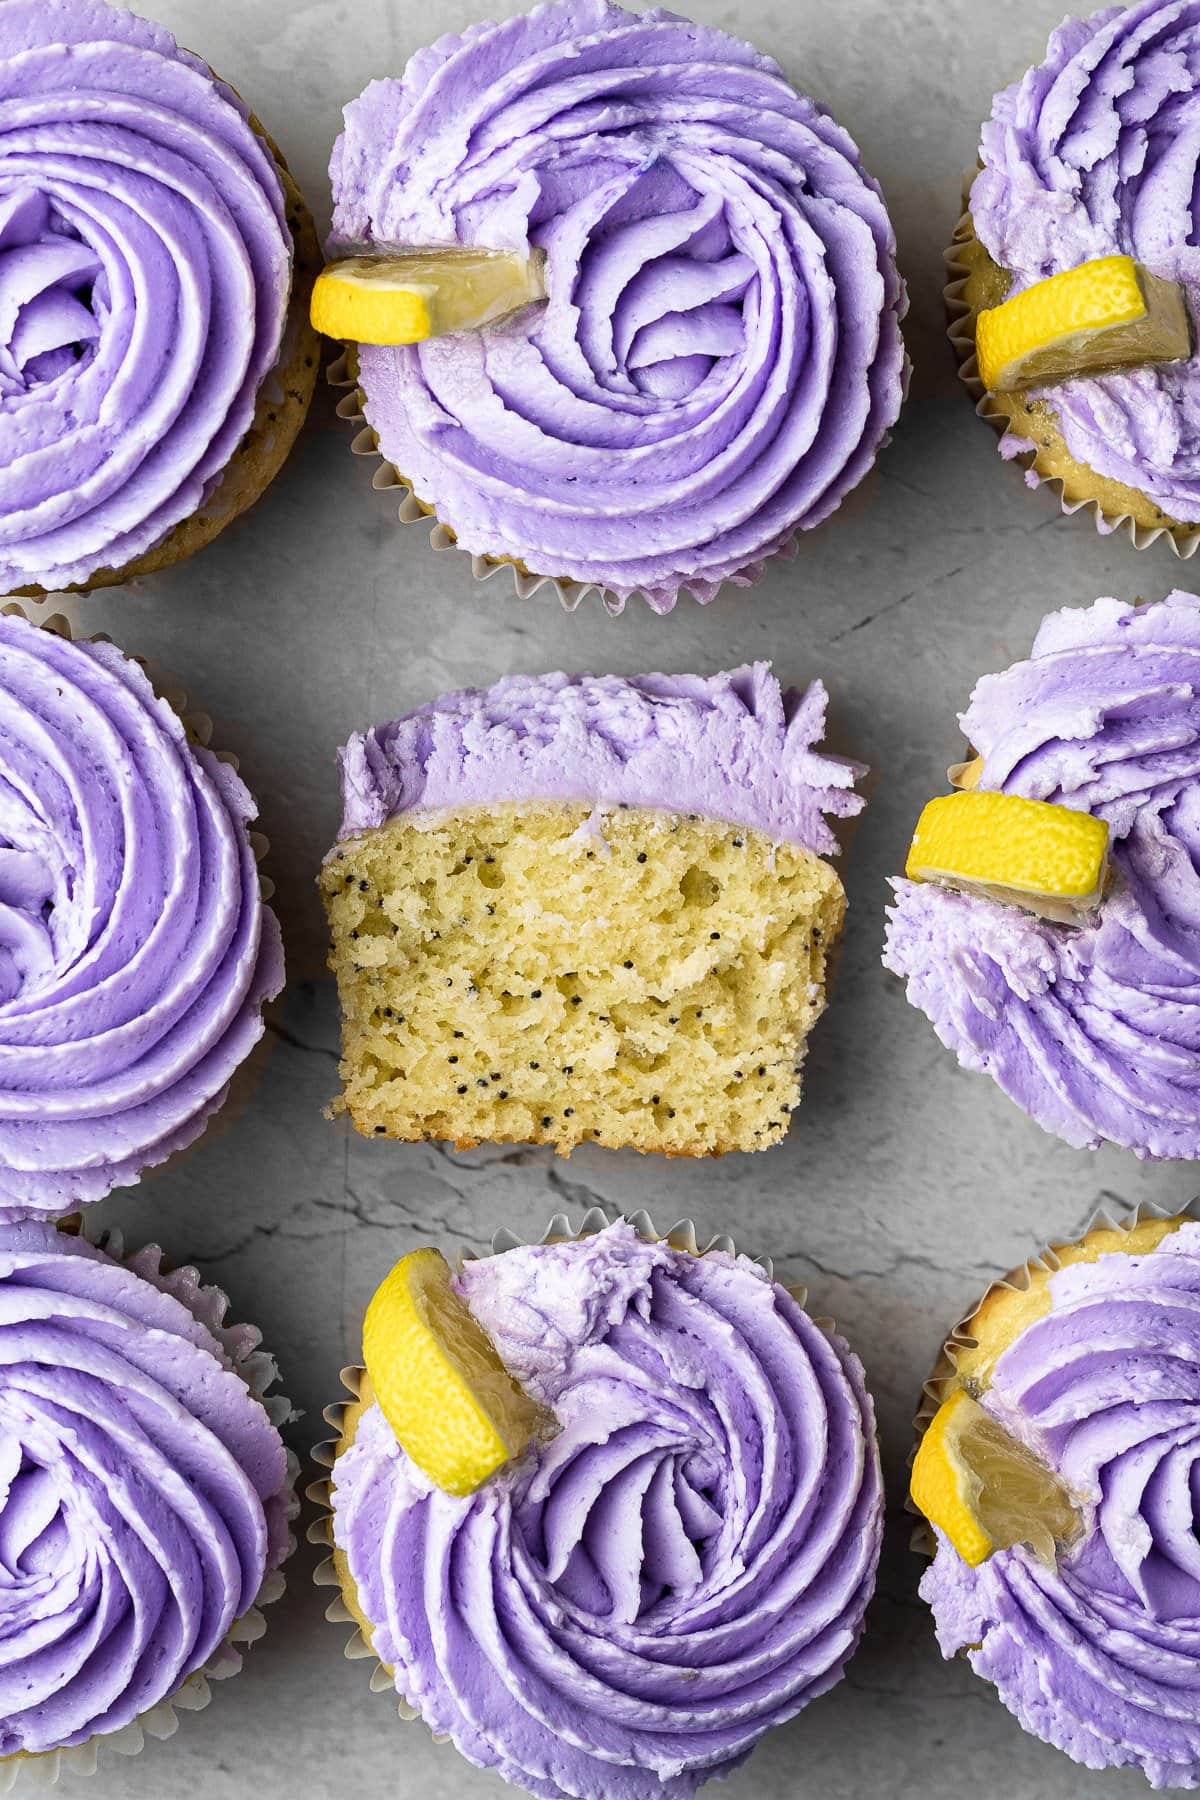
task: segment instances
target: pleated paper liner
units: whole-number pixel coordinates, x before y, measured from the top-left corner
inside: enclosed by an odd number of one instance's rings
[[[332,1472],[344,1438],[346,1424],[360,1398],[365,1371],[359,1364],[341,1370],[341,1381],[349,1397],[326,1408],[323,1415],[336,1436],[316,1446],[311,1455],[324,1474],[307,1488],[307,1495],[322,1511],[308,1529],[308,1541],[329,1552],[314,1572],[316,1586],[338,1590],[326,1608],[326,1619],[351,1629],[343,1654],[349,1659],[372,1662],[369,1686],[373,1692],[391,1692],[397,1699],[399,1716],[408,1722],[422,1716],[396,1689],[393,1670],[377,1658],[371,1644],[371,1626],[354,1601],[351,1576],[333,1537]],[[580,1240],[604,1230],[620,1216],[646,1241],[662,1241],[687,1254],[701,1256],[713,1251],[738,1254],[733,1237],[718,1233],[702,1244],[692,1220],[681,1220],[666,1232],[658,1231],[647,1211],[611,1216],[598,1205],[586,1211],[577,1229],[565,1213],[554,1214],[541,1237],[532,1241],[543,1244]],[[528,1242],[506,1228],[496,1232],[489,1255],[501,1255]],[[827,1336],[837,1332],[834,1320],[824,1317],[812,1320]],[[787,1290],[801,1307],[806,1307],[807,1289],[800,1285]],[[773,1270],[769,1257],[754,1258],[772,1280]],[[470,1259],[475,1253],[462,1251],[459,1262]],[[447,1739],[434,1733],[437,1742]]]
[[[266,1574],[252,1606],[231,1625],[224,1640],[204,1665],[189,1675],[178,1690],[119,1731],[93,1737],[78,1746],[31,1754],[23,1753],[0,1759],[0,1793],[57,1785],[62,1775],[88,1776],[116,1755],[128,1758],[140,1754],[148,1740],[165,1740],[177,1732],[180,1714],[202,1711],[212,1700],[211,1683],[231,1678],[241,1670],[245,1649],[262,1637],[268,1625],[262,1610],[280,1599],[287,1586],[282,1565]],[[261,1339],[257,1327],[227,1323],[228,1297],[219,1287],[203,1283],[196,1268],[188,1264],[174,1269],[165,1264],[162,1250],[153,1243],[127,1254],[119,1230],[105,1230],[73,1219],[59,1229],[75,1230],[126,1268],[183,1303],[216,1337],[251,1395],[262,1404],[273,1425],[280,1429],[295,1415],[289,1399],[269,1391],[279,1379],[275,1358],[259,1347]],[[285,1480],[286,1516],[290,1526],[299,1512],[299,1459],[288,1448]],[[284,1562],[296,1548],[295,1534],[289,1529]]]
[[[225,466],[212,492],[193,513],[182,520],[156,545],[119,567],[99,569],[84,582],[60,591],[82,593],[122,584],[176,565],[213,541],[224,529],[259,500],[284,466],[308,414],[320,369],[320,339],[309,320],[312,288],[324,262],[312,215],[281,150],[253,112],[248,123],[270,153],[283,188],[287,224],[293,248],[291,293],[279,355],[260,385],[251,424]],[[15,591],[21,598],[46,598],[47,590],[34,583]],[[210,70],[215,80],[235,94],[237,90]]]
[[[1026,1293],[1036,1276],[1053,1275],[1062,1265],[1060,1252],[1083,1243],[1089,1235],[1101,1231],[1127,1235],[1144,1222],[1184,1217],[1200,1221],[1200,1198],[1182,1205],[1166,1206],[1144,1201],[1125,1214],[1117,1215],[1100,1205],[1076,1237],[1062,1238],[1048,1244],[1006,1274],[993,1280],[978,1296],[945,1340],[931,1372],[923,1385],[921,1402],[913,1421],[914,1441],[908,1464],[910,1468],[927,1427],[956,1381],[958,1351],[976,1347],[969,1328],[977,1313],[992,1294],[1004,1290]],[[912,1550],[931,1558],[937,1546],[932,1528],[907,1494],[904,1505],[916,1521],[911,1538]]]
[[[241,765],[235,753],[214,748],[213,740],[221,731],[207,712],[193,707],[187,690],[177,678],[121,646],[106,634],[77,632],[68,616],[57,612],[42,619],[28,606],[14,601],[0,602],[0,615],[19,617],[68,641],[112,643],[143,671],[155,692],[180,718],[189,744],[209,751],[219,761],[238,773]],[[274,1049],[273,1033],[266,1029],[230,1079],[225,1098],[210,1116],[196,1138],[159,1163],[146,1166],[138,1180],[142,1183],[166,1168],[174,1168],[223,1135],[243,1116],[257,1092]],[[268,905],[276,886],[262,867],[270,852],[269,838],[261,830],[249,829],[246,835],[259,869],[259,887],[263,904]]]
[[[383,457],[377,435],[365,417],[365,396],[357,383],[354,348],[344,348],[329,366],[327,377],[330,386],[343,392],[336,408],[337,416],[356,430],[350,448],[355,455],[379,461],[371,483],[375,489],[399,496],[397,516],[403,524],[425,524],[429,529],[429,542],[435,551],[460,550],[453,531],[438,519],[433,508],[419,500],[404,475]],[[588,595],[595,593],[610,616],[619,616],[624,610],[627,599],[600,584],[532,573],[525,564],[508,557],[493,557],[461,551],[470,557],[473,578],[480,583],[507,569],[511,575],[517,597],[527,599],[546,589],[557,598],[565,611],[573,613]],[[795,559],[799,549],[795,533],[786,544],[721,581],[682,582],[672,606],[688,592],[701,605],[711,601],[723,586],[750,588],[760,579],[769,561]],[[634,588],[628,597],[641,595],[656,613],[667,610],[653,604],[641,589]]]
[[[1064,516],[1088,512],[1101,536],[1124,531],[1139,552],[1164,539],[1179,559],[1188,561],[1200,546],[1200,525],[1170,520],[1149,498],[1095,473],[1071,458],[1051,410],[1039,412],[1018,425],[996,396],[989,394],[979,378],[975,340],[978,309],[968,297],[970,285],[988,256],[976,236],[968,202],[976,171],[970,171],[964,181],[963,212],[944,258],[950,278],[943,291],[948,321],[947,334],[957,360],[960,379],[975,403],[976,413],[990,425],[1002,441],[1012,435],[1014,443],[1004,455],[1034,477],[1032,485],[1055,489]],[[1035,432],[1042,435],[1042,450],[1052,450],[1059,464],[1071,465],[1065,475],[1039,469],[1040,448],[1016,450],[1015,440],[1027,440]]]

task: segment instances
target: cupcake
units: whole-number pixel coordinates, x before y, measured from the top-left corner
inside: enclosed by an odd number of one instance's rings
[[[383,459],[448,536],[486,568],[511,561],[524,576],[553,579],[568,600],[596,586],[616,609],[639,590],[657,612],[670,611],[683,588],[707,602],[726,581],[745,587],[804,530],[825,520],[870,468],[900,410],[906,370],[899,325],[906,304],[887,209],[851,138],[812,101],[796,93],[775,63],[736,38],[656,9],[638,16],[606,0],[553,0],[527,14],[446,36],[411,60],[403,77],[375,81],[348,108],[332,162],[334,256],[406,246],[482,247],[545,256],[545,302],[498,324],[414,344],[364,343],[356,355],[358,402]]]
[[[1200,1155],[1200,598],[1176,592],[1160,604],[1133,607],[1111,599],[1050,615],[1042,624],[1029,659],[979,682],[960,724],[979,757],[950,773],[968,788],[956,797],[994,815],[986,857],[1006,855],[997,809],[1029,808],[1042,818],[1023,842],[1034,862],[1063,837],[1107,838],[1109,871],[1083,873],[1075,918],[1039,916],[1044,901],[1031,891],[953,891],[938,880],[895,880],[884,959],[964,1067],[985,1072],[1042,1127],[1079,1148],[1114,1142],[1141,1157],[1192,1159]],[[1098,874],[1099,892],[1085,891]]]
[[[1200,468],[1195,451],[1200,385],[1194,323],[1173,349],[1147,348],[1148,360],[1123,368],[1088,347],[1092,304],[1101,298],[1088,275],[1104,258],[1131,258],[1151,276],[1177,284],[1190,314],[1200,305],[1199,213],[1185,148],[1200,112],[1200,12],[1175,0],[1139,0],[1139,4],[1096,11],[1087,21],[1069,17],[1051,36],[1045,60],[996,97],[980,146],[980,169],[969,191],[968,209],[950,253],[952,336],[982,413],[1002,430],[1001,454],[1025,464],[1029,485],[1057,484],[1065,511],[1090,506],[1102,532],[1127,523],[1139,547],[1166,532],[1180,554],[1191,555],[1200,533]],[[1067,271],[1077,284],[1082,313],[1059,323],[1075,333],[1064,366],[1048,385],[1031,370],[1029,387],[984,392],[974,357],[979,316]]]
[[[263,1030],[262,1005],[283,986],[282,948],[277,922],[261,900],[255,855],[246,831],[255,805],[233,768],[187,738],[182,720],[154,691],[140,667],[107,642],[73,642],[14,616],[0,618],[0,1187],[0,1218],[64,1214],[129,1182],[198,1136]]]
[[[1200,1788],[1200,1565],[1194,1525],[1197,1409],[1200,1392],[1200,1223],[1176,1216],[1092,1229],[1078,1242],[1050,1251],[996,1285],[948,1343],[921,1416],[925,1429],[913,1469],[913,1498],[932,1522],[934,1558],[921,1583],[944,1656],[964,1655],[1025,1729],[1089,1768],[1129,1767],[1142,1772],[1154,1788]]]
[[[358,1397],[343,1410],[330,1482],[313,1491],[330,1506],[334,1558],[323,1574],[343,1592],[330,1617],[353,1617],[402,1700],[469,1759],[544,1800],[679,1800],[740,1764],[769,1729],[790,1719],[839,1680],[860,1636],[881,1545],[882,1490],[871,1403],[857,1358],[757,1264],[719,1248],[699,1256],[690,1227],[658,1242],[649,1226],[591,1216],[578,1240],[560,1219],[550,1240],[466,1263],[454,1277],[437,1252],[420,1250],[397,1265],[368,1310]],[[482,1417],[505,1439],[499,1456],[483,1441]]]
[[[126,1753],[174,1729],[174,1709],[196,1710],[208,1700],[207,1680],[240,1668],[239,1644],[260,1635],[264,1623],[256,1608],[281,1593],[294,1475],[276,1424],[287,1402],[262,1397],[276,1374],[253,1329],[224,1324],[225,1296],[199,1284],[195,1269],[166,1272],[154,1247],[127,1258],[31,1220],[0,1225],[0,1446],[5,1583],[1,1611],[0,1758],[54,1758],[57,1766],[89,1770],[105,1740]]]
[[[824,1008],[827,966],[844,924],[845,893],[826,857],[838,848],[827,815],[844,819],[860,810],[859,766],[821,752],[827,694],[819,682],[785,695],[766,663],[715,676],[522,676],[450,695],[351,739],[342,752],[343,825],[321,875],[342,1005],[342,1108],[361,1132],[409,1140],[548,1142],[565,1152],[584,1140],[685,1156],[768,1147],[782,1138],[798,1098],[806,1037]]]
[[[0,157],[0,397],[5,423],[0,456],[0,593],[105,585],[165,567],[202,546],[262,493],[282,465],[307,411],[317,374],[316,339],[308,323],[308,291],[319,256],[310,216],[280,154],[238,96],[160,27],[102,0],[0,0],[0,92],[7,122]]]

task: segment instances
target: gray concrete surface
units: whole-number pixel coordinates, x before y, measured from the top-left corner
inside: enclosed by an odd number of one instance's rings
[[[319,1410],[336,1393],[338,1366],[355,1356],[363,1304],[394,1256],[421,1242],[482,1247],[499,1223],[535,1231],[556,1208],[649,1206],[663,1222],[690,1213],[704,1229],[730,1228],[836,1316],[864,1358],[879,1407],[891,1502],[887,1553],[864,1644],[841,1688],[770,1739],[721,1792],[731,1800],[955,1800],[967,1783],[980,1800],[1114,1800],[1146,1791],[1135,1775],[1091,1775],[1024,1735],[980,1681],[938,1658],[901,1507],[911,1412],[939,1338],[984,1281],[1053,1233],[1071,1234],[1099,1203],[1186,1202],[1198,1184],[1188,1166],[1148,1167],[1117,1151],[1083,1155],[1043,1135],[982,1078],[961,1073],[879,963],[886,876],[900,865],[914,817],[960,749],[955,719],[976,676],[1022,655],[1043,612],[1105,594],[1158,598],[1188,575],[1163,545],[1142,555],[1025,490],[958,389],[942,331],[942,254],[991,92],[1038,56],[1063,0],[690,0],[699,16],[753,37],[857,134],[890,199],[912,297],[913,395],[895,441],[867,489],[754,590],[660,619],[638,604],[614,621],[593,602],[568,618],[551,603],[516,600],[501,579],[474,587],[464,558],[431,552],[420,529],[398,527],[322,394],[297,453],[263,505],[192,563],[124,591],[71,605],[75,618],[176,671],[215,715],[260,797],[292,966],[288,998],[274,1019],[271,1054],[248,1109],[183,1162],[106,1205],[105,1216],[199,1264],[264,1331],[303,1415],[292,1434],[301,1452],[324,1433]],[[335,1083],[336,1016],[313,877],[338,820],[334,748],[346,732],[453,686],[547,668],[712,670],[764,655],[792,680],[821,673],[835,694],[839,731],[880,774],[848,871],[852,912],[836,1002],[814,1041],[805,1105],[780,1148],[694,1167],[584,1150],[564,1163],[539,1150],[481,1149],[468,1154],[360,1141],[322,1117]],[[172,1740],[93,1778],[91,1800],[311,1800],[498,1800],[504,1790],[367,1691],[365,1666],[342,1660],[343,1629],[325,1623],[307,1546],[295,1557],[289,1594],[242,1673]],[[327,213],[325,166],[343,102],[439,31],[471,22],[477,0],[143,0],[237,84],[280,139],[318,213]]]

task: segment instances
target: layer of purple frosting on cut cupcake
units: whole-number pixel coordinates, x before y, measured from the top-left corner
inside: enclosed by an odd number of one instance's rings
[[[970,1569],[940,1533],[936,1558],[921,1583],[946,1657],[963,1651],[1025,1728],[1091,1768],[1139,1766],[1155,1788],[1200,1788],[1200,1545],[1195,1532],[1200,1370],[1200,1225],[1188,1222],[1149,1255],[1109,1254],[1059,1270],[1050,1280],[1051,1311],[1028,1327],[998,1359],[982,1404],[1056,1469],[1083,1506],[1087,1528],[1080,1542],[1048,1569],[1024,1546],[998,1552]]]
[[[863,766],[821,751],[828,695],[820,680],[801,690],[784,691],[766,662],[711,677],[655,674],[633,677],[554,674],[506,677],[489,688],[454,692],[388,724],[354,735],[341,752],[344,837],[379,825],[412,809],[552,800],[634,805],[680,813],[695,812],[757,829],[825,856],[839,847],[825,815],[843,819],[858,814],[865,802],[854,788]]]
[[[1073,807],[1108,820],[1115,877],[1095,921],[1080,928],[1055,925],[993,901],[905,880],[896,880],[884,958],[964,1067],[984,1071],[1045,1128],[1080,1148],[1111,1140],[1145,1158],[1200,1158],[1200,597],[1176,592],[1156,606],[1130,606],[1109,598],[1046,618],[1028,660],[979,682],[960,725],[984,760],[980,786]]]
[[[776,63],[730,35],[655,8],[638,16],[604,0],[557,0],[522,16],[447,36],[412,58],[402,79],[375,81],[346,110],[346,128],[333,153],[334,250],[353,242],[544,249],[549,301],[518,320],[405,348],[362,347],[358,374],[381,451],[472,553],[520,559],[534,572],[600,585],[622,599],[641,589],[659,612],[671,609],[682,587],[707,601],[725,579],[745,584],[802,529],[823,521],[867,471],[900,409],[905,369],[899,324],[905,304],[886,207],[850,136],[789,84]]]
[[[290,294],[292,252],[280,177],[241,100],[160,27],[101,0],[0,0],[0,405],[0,593],[35,583],[49,589],[85,581],[103,567],[119,568],[155,545],[209,497],[252,420],[258,389],[278,357]]]
[[[684,1800],[708,1778],[730,1772],[764,1735],[836,1683],[856,1645],[875,1578],[882,1521],[882,1490],[871,1403],[857,1359],[750,1260],[716,1253],[701,1259],[643,1239],[621,1222],[589,1239],[514,1250],[467,1265],[455,1283],[517,1379],[557,1417],[559,1432],[466,1499],[443,1494],[407,1459],[376,1405],[362,1413],[354,1444],[337,1459],[333,1481],[334,1524],[381,1660],[393,1667],[398,1690],[468,1758],[546,1800]]]
[[[246,830],[255,805],[237,774],[209,752],[188,746],[183,724],[136,666],[111,644],[67,641],[18,617],[0,618],[0,1217],[65,1213],[128,1182],[197,1137],[263,1030],[261,1004],[283,986],[282,946],[276,919],[261,903],[256,863]]]
[[[1194,314],[1200,315],[1200,211],[1191,146],[1200,123],[1200,5],[1190,0],[1139,0],[1138,4],[1101,10],[1085,21],[1070,17],[1051,37],[1045,61],[997,96],[979,148],[983,167],[972,188],[970,206],[976,234],[996,263],[1013,274],[1012,292],[1090,259],[1116,253],[1131,254],[1157,274],[1186,284]],[[1071,381],[1046,391],[1071,454],[1099,474],[1142,491],[1175,520],[1200,522],[1200,358]],[[1008,439],[1009,454],[1021,446]]]
[[[238,1368],[257,1342],[257,1332],[222,1327],[220,1296],[159,1272],[158,1252],[143,1252],[124,1266],[90,1244],[33,1221],[0,1225],[0,1656],[0,1756],[48,1751],[119,1731],[171,1695],[213,1656],[288,1552],[289,1471],[280,1434]]]

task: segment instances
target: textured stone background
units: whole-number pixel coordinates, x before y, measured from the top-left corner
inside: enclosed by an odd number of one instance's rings
[[[979,1680],[938,1658],[901,1507],[912,1410],[940,1337],[984,1282],[1053,1234],[1073,1235],[1099,1203],[1186,1202],[1196,1185],[1188,1167],[1148,1167],[1121,1153],[1080,1154],[1043,1135],[982,1078],[961,1073],[879,962],[886,877],[900,865],[914,816],[961,748],[955,718],[977,676],[1023,655],[1044,612],[1104,594],[1158,598],[1187,576],[1164,546],[1140,555],[1024,489],[957,387],[942,328],[942,256],[991,92],[1039,56],[1063,0],[691,0],[702,18],[751,36],[855,133],[890,200],[913,304],[907,336],[917,368],[909,408],[875,478],[756,589],[658,619],[638,603],[614,621],[592,602],[570,618],[550,602],[515,600],[504,579],[473,586],[465,558],[432,552],[420,528],[397,525],[322,394],[298,451],[264,504],[194,562],[129,590],[71,606],[75,618],[177,672],[212,713],[260,798],[290,955],[291,981],[253,1097],[185,1160],[105,1208],[138,1242],[152,1236],[230,1291],[234,1313],[258,1321],[303,1415],[292,1431],[298,1451],[324,1435],[319,1409],[335,1396],[369,1293],[395,1256],[421,1242],[482,1247],[500,1223],[536,1232],[557,1208],[648,1206],[663,1223],[691,1213],[703,1231],[729,1228],[838,1319],[863,1357],[878,1404],[891,1501],[887,1554],[865,1641],[844,1683],[790,1728],[775,1733],[722,1792],[729,1800],[951,1798],[963,1790],[1024,1800],[1143,1794],[1140,1776],[1088,1774],[1024,1735]],[[853,846],[850,929],[834,1007],[814,1040],[805,1104],[780,1148],[693,1167],[583,1149],[565,1163],[540,1150],[413,1147],[359,1141],[321,1115],[335,1085],[336,1017],[313,878],[338,821],[334,749],[346,732],[450,688],[522,669],[712,670],[768,656],[786,679],[822,674],[834,693],[839,734],[879,772],[878,789]],[[93,1800],[269,1800],[343,1793],[367,1800],[498,1800],[503,1789],[366,1690],[366,1666],[342,1660],[345,1630],[324,1622],[306,1545],[266,1638],[210,1708],[131,1764],[113,1759],[87,1789]],[[469,24],[481,0],[142,0],[240,87],[280,140],[324,223],[327,158],[343,102],[439,31]]]

